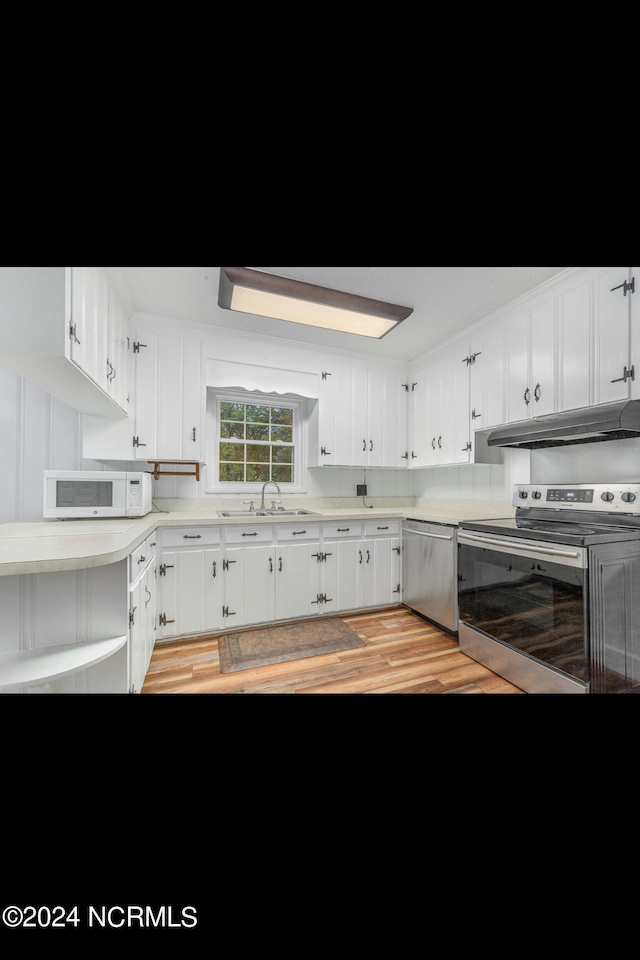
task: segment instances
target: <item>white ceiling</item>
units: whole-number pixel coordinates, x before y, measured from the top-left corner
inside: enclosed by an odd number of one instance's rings
[[[409,360],[420,356],[464,329],[521,296],[567,268],[534,266],[388,266],[254,267],[279,275],[413,308],[413,313],[396,328],[380,340],[365,338],[221,309],[217,304],[220,267],[160,266],[118,267],[127,286],[135,312],[192,321],[316,345],[336,347],[401,360]]]

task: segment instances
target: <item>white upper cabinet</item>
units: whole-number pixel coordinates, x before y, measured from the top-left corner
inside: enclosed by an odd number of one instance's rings
[[[507,347],[507,422],[517,421],[554,412],[556,408],[555,393],[555,348],[556,340],[555,299],[547,303],[514,315],[506,325]]]
[[[445,464],[468,463],[470,458],[469,395],[469,366],[466,346],[459,342],[432,356],[413,369],[411,376],[411,436],[409,465],[414,468]]]
[[[200,457],[205,392],[201,358],[202,353],[200,341],[176,336],[160,335],[149,332],[138,332],[132,343],[135,384],[135,430],[132,436],[133,457],[145,460],[175,460],[198,461]]]
[[[470,429],[472,434],[478,430],[483,430],[505,422],[505,406],[506,362],[505,347],[506,339],[505,328],[502,323],[494,323],[479,334],[474,334],[469,351],[469,389]]]
[[[631,332],[633,295],[629,286],[633,274],[629,267],[619,267],[603,273],[595,280],[596,330],[596,355],[595,402],[603,403],[630,398],[635,372],[631,352]]]
[[[110,347],[110,305],[116,298],[105,269],[100,267],[7,267],[0,269],[0,310],[3,320],[0,363],[79,411],[95,416],[116,419],[125,417],[127,413],[126,393],[115,388],[115,366],[108,363],[108,354],[117,355]],[[121,329],[117,336],[122,344],[127,318],[120,316]]]
[[[406,465],[408,457],[407,429],[408,419],[408,388],[406,375],[396,367],[379,367],[338,358],[322,365],[319,382],[319,397],[314,416],[312,448],[312,465],[359,466],[400,468]]]
[[[585,281],[574,288],[560,295],[558,308],[557,363],[558,411],[580,408],[592,404],[594,395],[592,370],[593,366],[593,320],[591,282]]]
[[[406,376],[399,374],[395,368],[381,369],[357,364],[352,367],[351,442],[352,457],[351,462],[352,466],[387,467],[399,468],[407,464],[407,446],[408,392]]]

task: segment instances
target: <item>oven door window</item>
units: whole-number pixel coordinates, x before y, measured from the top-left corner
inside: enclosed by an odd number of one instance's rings
[[[460,544],[459,549],[459,619],[469,625],[523,653],[585,682],[589,680],[586,634],[586,612],[585,569]]]

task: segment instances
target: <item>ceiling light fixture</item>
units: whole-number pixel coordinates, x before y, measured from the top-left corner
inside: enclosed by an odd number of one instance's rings
[[[218,304],[225,309],[374,338],[382,338],[413,312],[413,309],[338,291],[308,283],[278,276],[243,267],[221,267]]]

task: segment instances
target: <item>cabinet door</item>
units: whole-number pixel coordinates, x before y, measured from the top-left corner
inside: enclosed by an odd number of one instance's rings
[[[358,606],[365,607],[396,604],[400,602],[401,596],[400,560],[399,548],[400,544],[399,538],[382,537],[360,541],[357,546],[358,554]]]
[[[530,343],[531,347],[530,372],[531,401],[529,409],[532,417],[543,416],[554,412],[556,408],[555,397],[555,359],[557,342],[555,324],[555,299],[532,310],[530,321]]]
[[[143,460],[154,459],[158,456],[157,447],[156,409],[158,388],[158,366],[157,362],[158,338],[157,334],[145,333],[143,337],[136,330],[132,339],[132,365],[134,382],[135,430],[130,431],[135,439],[132,447],[134,458]]]
[[[207,549],[191,547],[171,551],[163,550],[159,567],[158,634],[159,638],[177,635],[203,633],[218,629],[220,620],[220,548]]]
[[[421,392],[425,406],[424,414],[425,442],[422,464],[416,461],[415,466],[430,466],[438,463],[439,449],[438,444],[442,445],[441,418],[441,384],[436,362],[432,361],[426,367],[423,372],[422,379],[424,383],[424,388]]]
[[[401,374],[394,371],[384,373],[382,420],[383,466],[399,468],[407,467],[410,456],[408,430],[409,393],[408,372]]]
[[[628,377],[625,381],[625,369],[630,368],[630,324],[632,295],[624,293],[624,284],[630,280],[630,271],[628,267],[619,267],[605,273],[596,280],[596,341],[597,345],[596,370],[597,403],[605,403],[629,398],[632,380]]]
[[[512,318],[506,326],[507,344],[507,422],[523,420],[531,417],[531,407],[532,393],[529,375],[529,313],[523,313]]]
[[[370,369],[367,376],[366,408],[367,412],[366,455],[367,466],[380,467],[385,465],[384,418],[384,407],[386,396],[386,379],[383,371]]]
[[[410,467],[422,467],[428,465],[431,460],[431,445],[429,409],[430,400],[428,392],[429,376],[427,367],[424,365],[419,368],[412,370],[410,374],[409,390],[410,420],[409,458],[408,462]]]
[[[275,582],[274,584],[276,546],[272,544],[249,546],[226,547],[223,562],[223,628],[232,629],[236,626],[273,621],[275,617]]]
[[[315,462],[319,465],[328,465],[335,464],[335,436],[336,432],[335,421],[336,417],[335,410],[335,368],[330,364],[324,365],[319,375],[319,394],[317,404],[317,418],[318,428],[316,457]]]
[[[319,542],[312,541],[290,544],[280,544],[274,545],[273,561],[275,578],[276,595],[275,620],[306,617],[324,612],[324,605],[317,602],[320,591],[320,573],[322,565],[318,558],[321,553]]]
[[[355,428],[351,421],[351,415],[353,408],[354,389],[351,365],[344,361],[335,363],[335,382],[334,386],[335,394],[335,425],[333,454],[331,458],[324,458],[329,462],[340,465],[353,466],[353,455]],[[366,399],[362,399],[362,406],[366,406]]]
[[[146,657],[146,642],[145,633],[146,625],[143,601],[144,585],[144,578],[140,578],[129,594],[129,683],[128,690],[132,693],[139,693],[142,687],[147,668]]]
[[[130,359],[128,321],[125,313],[118,299],[115,289],[111,286],[109,300],[108,345],[106,357],[108,384],[108,390],[113,399],[125,410],[129,410],[130,406],[129,393],[129,365]]]
[[[358,607],[357,588],[357,542],[353,540],[340,540],[329,544],[324,544],[324,549],[332,555],[327,559],[323,573],[325,578],[323,590],[332,602],[325,605],[325,610],[350,610]]]
[[[74,334],[70,338],[70,358],[84,373],[105,390],[108,388],[106,354],[106,339],[108,327],[109,287],[105,272],[100,267],[73,267],[71,271],[71,315]]]
[[[368,386],[368,372],[365,366],[354,365],[351,370],[351,396],[350,417],[351,439],[351,452],[349,463],[354,466],[364,466],[368,465],[369,447]]]
[[[483,429],[506,423],[505,409],[506,405],[506,335],[504,323],[495,322],[489,325],[484,335],[481,355],[476,357],[476,366],[483,371],[481,375],[484,385],[484,405],[477,410],[475,420],[473,416],[477,394],[472,403],[472,421],[475,425],[475,429]],[[472,370],[472,383],[476,374]]]
[[[157,626],[156,619],[156,567],[153,562],[148,568],[143,580],[141,602],[144,613],[144,668],[145,676],[148,669],[155,643]]]
[[[591,283],[587,282],[564,294],[559,299],[558,338],[558,410],[575,409],[589,405],[592,401],[591,350],[592,336]]]
[[[203,393],[200,362],[201,350],[200,342],[171,336],[160,336],[158,340],[157,411],[157,429],[158,435],[157,456],[162,459],[199,459],[201,424],[200,406]]]
[[[456,463],[468,463],[471,458],[470,386],[470,373],[471,365],[469,361],[470,354],[464,355],[460,347],[453,352],[451,371],[452,399],[450,403],[451,409],[448,413],[448,431],[451,437],[450,446],[450,454],[453,459],[439,462]],[[443,386],[443,391],[446,404],[446,393]]]

